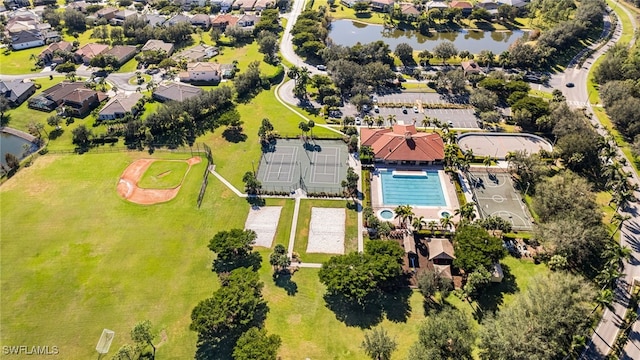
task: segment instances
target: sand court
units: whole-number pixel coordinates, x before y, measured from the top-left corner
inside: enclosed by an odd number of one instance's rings
[[[267,206],[261,207],[251,208],[245,224],[245,229],[249,229],[255,231],[257,235],[257,238],[254,245],[269,248],[271,247],[274,239],[278,224],[282,208],[281,206]]]
[[[340,254],[344,254],[346,212],[345,209],[337,208],[324,208],[312,207],[308,241],[306,252],[311,253],[319,253]]]

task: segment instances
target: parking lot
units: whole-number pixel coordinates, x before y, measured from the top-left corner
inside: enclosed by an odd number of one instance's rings
[[[422,127],[422,121],[425,116],[438,119],[440,122],[451,123],[453,128],[466,129],[475,129],[479,128],[473,109],[418,109],[417,114],[412,107],[407,107],[407,113],[404,114],[402,108],[390,108],[380,107],[378,112],[370,111],[368,114],[374,118],[381,114],[385,119],[385,127],[390,125],[387,119],[389,115],[395,115],[397,123],[402,124],[414,124],[418,127]],[[349,105],[343,108],[343,114],[353,116],[361,116],[353,105]]]

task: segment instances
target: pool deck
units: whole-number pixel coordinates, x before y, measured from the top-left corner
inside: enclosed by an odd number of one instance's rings
[[[405,174],[409,174],[415,172],[438,171],[443,192],[447,205],[445,206],[417,206],[410,204],[416,217],[423,216],[426,222],[434,221],[439,222],[441,211],[446,211],[453,215],[455,210],[459,208],[459,206],[453,181],[444,171],[441,167],[422,167],[408,168],[404,166],[399,168],[386,167],[386,169],[392,169],[396,171],[400,171]],[[372,208],[377,215],[381,210],[388,209],[392,211],[398,205],[384,205],[382,195],[382,184],[379,172],[381,168],[371,173],[371,188]],[[394,219],[389,220],[379,217],[381,220],[394,222]],[[453,217],[454,222],[458,222],[458,216]]]

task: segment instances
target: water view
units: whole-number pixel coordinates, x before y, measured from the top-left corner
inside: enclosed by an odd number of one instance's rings
[[[0,156],[1,154],[0,162],[3,166],[6,165],[5,157],[8,152],[16,156],[20,159],[22,159],[31,152],[37,150],[37,146],[33,145],[30,141],[18,136],[4,131],[0,131]],[[29,151],[25,151],[25,144],[29,147]]]
[[[384,41],[393,51],[398,44],[407,43],[417,50],[431,50],[441,41],[452,41],[459,51],[465,50],[475,54],[479,53],[483,50],[490,50],[496,55],[508,49],[511,44],[525,33],[521,30],[507,31],[475,31],[461,30],[457,32],[439,33],[434,33],[430,36],[425,36],[414,30],[386,29],[380,25],[370,25],[348,20],[336,20],[331,23],[329,35],[334,44],[348,46],[352,46],[359,42],[363,44],[380,40]]]

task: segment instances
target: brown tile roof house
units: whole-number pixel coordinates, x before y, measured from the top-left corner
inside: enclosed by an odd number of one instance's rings
[[[104,93],[95,91],[86,87],[82,82],[61,82],[44,91],[40,94],[28,100],[29,107],[39,110],[50,111],[55,109],[60,106],[64,106],[67,115],[78,117],[84,117],[100,104],[100,103],[108,97]]]
[[[237,10],[241,10],[248,11],[252,10],[256,0],[237,0],[232,4],[232,9]]]
[[[207,29],[211,26],[211,18],[209,15],[201,14],[197,14],[190,18],[191,25],[194,26],[198,26],[202,28]]]
[[[51,44],[39,54],[39,58],[43,59],[47,63],[52,61],[57,51],[64,52],[70,52],[73,48],[72,43],[64,41],[53,43]]]
[[[254,5],[254,9],[257,11],[261,11],[268,8],[272,8],[275,7],[275,1],[273,0],[257,0]]]
[[[228,14],[222,14],[215,17],[212,22],[212,27],[217,28],[218,28],[224,31],[228,26],[235,26],[238,21],[238,17]]]
[[[85,13],[86,13],[87,6],[91,5],[84,1],[76,1],[78,2],[73,2],[68,4],[67,6],[71,8],[79,11]]]
[[[134,57],[137,52],[137,47],[129,45],[117,45],[103,53],[106,55],[111,55],[115,56],[118,60],[119,65],[123,65]]]
[[[164,51],[168,54],[166,55],[169,56],[173,53],[174,49],[174,45],[170,43],[166,43],[161,40],[159,40],[151,39],[150,41],[149,39],[141,49],[141,51],[146,51],[151,50],[160,51],[158,50]]]
[[[181,81],[190,82],[213,82],[218,83],[221,79],[220,64],[207,62],[196,62],[187,64],[187,71],[181,72],[179,76]]]
[[[114,97],[108,101],[105,105],[100,111],[98,116],[98,120],[110,120],[115,119],[122,118],[128,113],[135,115],[135,110],[133,110],[134,107],[139,100],[143,98],[143,95],[140,93],[133,93],[128,95],[123,94],[119,94]]]
[[[210,58],[217,55],[219,52],[219,48],[201,44],[194,47],[186,49],[174,55],[173,58],[176,60],[185,59],[189,62],[196,62],[205,61]]]
[[[432,133],[418,133],[414,125],[394,125],[392,129],[375,129],[363,128],[361,131],[361,142],[363,146],[370,146],[374,153],[375,160],[387,163],[391,163],[404,164],[408,163],[421,164],[429,164],[442,161],[444,158],[444,144],[442,139],[438,134]]]
[[[477,74],[482,72],[480,66],[473,60],[470,60],[466,61],[460,62],[463,69],[465,75],[472,74]]]
[[[453,245],[448,239],[433,238],[428,241],[429,255],[429,260],[451,260],[455,259]]]
[[[203,90],[197,87],[189,85],[176,83],[170,83],[168,84],[163,84],[157,87],[153,93],[153,97],[157,100],[162,102],[167,101],[176,101],[181,102],[189,98],[197,96],[201,94]]]
[[[81,62],[87,64],[95,57],[105,52],[109,49],[108,45],[94,43],[90,43],[85,45],[79,49],[75,53],[75,57],[77,62]]]
[[[471,3],[464,1],[453,1],[448,5],[452,8],[459,8],[461,9],[463,14],[469,14],[471,13],[473,9],[473,5]]]
[[[405,4],[401,4],[400,9],[401,12],[404,16],[414,18],[418,18],[421,14],[419,10],[412,4],[408,3],[403,3]]]
[[[106,20],[110,20],[114,18],[116,14],[119,10],[116,8],[110,7],[106,7],[104,8],[99,10],[94,14],[98,19],[101,18],[105,18]]]

